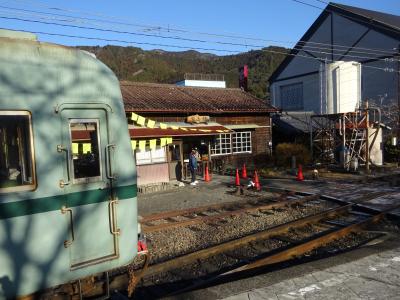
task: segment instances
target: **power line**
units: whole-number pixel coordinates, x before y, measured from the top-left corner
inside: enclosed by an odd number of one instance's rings
[[[298,0],[292,0],[292,1],[308,6],[322,10],[323,10],[323,8],[310,4],[309,3]]]
[[[185,38],[174,36],[168,36],[158,35],[147,33],[140,33],[128,31],[123,31],[84,26],[68,24],[59,24],[61,23],[43,21],[33,20],[15,17],[0,16],[0,19],[14,20],[26,22],[43,24],[48,25],[52,25],[64,27],[91,30],[103,32],[109,32],[113,33],[133,35],[135,36],[150,37],[165,39],[169,39],[183,41],[187,42],[208,43],[213,43],[223,45],[235,46],[246,47],[263,48],[263,45],[246,44],[226,42],[216,41],[211,41],[196,39]],[[385,59],[374,57],[370,57],[357,55],[343,54],[337,54],[345,57],[356,58],[371,59],[380,60],[384,61]],[[323,51],[311,50],[305,50],[313,53],[329,55],[332,53]],[[292,50],[303,50],[296,48],[292,48]],[[143,43],[144,46],[147,43]]]
[[[111,42],[116,42],[124,44],[135,45],[147,45],[161,47],[177,48],[178,49],[193,50],[212,51],[221,52],[236,53],[239,51],[232,51],[234,50],[212,48],[190,47],[167,44],[152,43],[144,42],[136,42],[118,39],[109,39],[97,37],[93,37],[74,35],[65,34],[57,33],[52,33],[40,31],[31,31],[15,29],[5,28],[0,29],[17,30],[23,32],[54,36],[92,40]],[[316,60],[320,62],[320,60],[313,57],[296,54],[287,53],[268,49],[260,49],[260,51],[285,55],[301,57],[308,59]],[[367,68],[371,68],[388,72],[400,73],[400,72],[393,69],[376,67],[363,65],[363,67]],[[330,60],[326,60],[330,62],[335,62]]]
[[[357,18],[347,15],[324,8],[318,7],[302,1],[296,0],[291,0],[291,1],[303,4],[304,5],[316,8],[320,10],[329,12],[330,13],[334,13],[341,16],[352,20],[356,20],[358,22],[364,23],[371,26],[370,22],[372,21],[376,21],[375,19],[362,15],[361,16],[370,20],[367,21],[361,20]],[[394,33],[399,34],[399,30],[391,29],[386,26],[381,26],[378,24],[374,24],[374,26],[379,27],[385,30],[390,31]],[[337,8],[342,9],[341,7],[332,3],[325,2],[317,0],[315,0],[328,5],[330,5]],[[386,24],[390,27],[394,27],[393,26]]]
[[[212,33],[197,32],[189,31],[181,29],[177,29],[169,27],[168,28],[160,26],[153,26],[134,23],[127,23],[119,21],[111,21],[102,19],[86,18],[79,17],[66,15],[64,14],[33,11],[34,10],[21,9],[13,7],[2,7],[13,10],[18,10],[28,12],[33,12],[37,13],[50,15],[55,16],[67,17],[77,19],[93,21],[104,23],[118,24],[120,25],[141,27],[145,29],[143,30],[153,31],[178,32],[186,34],[196,34],[227,38],[235,39],[254,40],[262,41],[266,42],[285,43],[295,43],[294,41],[283,41],[268,39],[264,39],[245,36],[233,35],[227,35]],[[358,47],[351,47],[355,49],[367,50],[375,52],[388,53],[385,51],[393,51],[393,49],[388,50],[382,49],[378,49]],[[324,43],[320,43],[308,41],[303,41],[299,40],[296,44],[302,44],[306,43],[318,45],[325,45],[331,47],[331,44]],[[60,11],[75,12],[72,10],[67,10],[60,8],[51,7],[44,5],[39,5],[39,6],[54,10]],[[81,13],[89,15],[95,15],[106,16],[101,14],[96,14],[79,11],[75,11]],[[341,47],[346,48],[350,47],[346,45],[342,45],[334,44],[333,46],[338,48]],[[108,18],[116,18],[116,17],[105,16]],[[305,3],[301,1],[296,1],[303,4]],[[70,22],[72,21],[61,20],[66,22]],[[246,46],[252,46],[247,44],[246,44]],[[237,44],[236,42],[231,44]],[[117,19],[120,20],[120,17]]]
[[[17,12],[20,14],[25,15],[32,16],[39,19],[51,20],[54,21],[54,19],[52,18],[41,17],[39,11],[39,17],[35,16],[37,15],[32,15],[31,11],[23,9],[22,12]],[[331,51],[331,49],[330,45],[326,46],[327,47],[321,46],[320,47],[314,46],[310,46],[305,44],[301,47],[304,49],[308,48],[313,49],[326,50]],[[371,54],[369,55],[382,54],[380,53],[375,53],[371,51],[366,51],[354,50],[353,48],[352,53]],[[77,23],[82,24],[76,20],[55,19],[60,22]],[[159,37],[164,38],[168,38],[172,39],[174,37],[165,37],[158,35],[146,34],[145,36]],[[346,49],[335,49],[335,51],[344,51],[342,52],[337,53],[337,55],[342,55],[345,50],[348,50]],[[264,46],[260,45],[252,45],[246,44],[247,48],[249,46],[262,48]],[[244,46],[243,44],[235,43],[230,43],[230,45],[233,45]],[[188,41],[192,41],[201,42],[199,41],[201,40],[185,39]],[[202,42],[207,42],[214,43],[215,41],[200,41]],[[133,33],[131,34],[144,35],[141,33]],[[0,9],[5,7],[0,5]],[[4,8],[8,9],[8,6]],[[120,33],[121,32],[119,30],[118,33]],[[126,31],[122,32],[121,33],[126,33],[124,32]],[[383,52],[381,53],[385,53],[387,52]],[[359,58],[363,58],[365,57],[361,57]],[[13,16],[15,13],[14,11]],[[55,14],[50,14],[53,15]],[[65,16],[68,17],[70,16]],[[298,47],[297,45],[296,48]]]

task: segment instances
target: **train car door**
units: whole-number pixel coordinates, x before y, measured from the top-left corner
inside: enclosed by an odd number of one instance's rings
[[[59,182],[60,188],[64,189],[66,201],[65,205],[61,210],[69,224],[70,231],[63,245],[70,250],[70,268],[75,269],[107,261],[118,257],[118,227],[116,217],[116,201],[113,196],[112,183],[112,165],[113,145],[108,144],[110,134],[107,122],[107,111],[100,109],[75,109],[64,109],[60,112],[62,125],[61,143],[58,147],[58,152],[63,156],[64,176]]]

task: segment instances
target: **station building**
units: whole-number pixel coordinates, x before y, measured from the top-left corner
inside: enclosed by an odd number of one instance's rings
[[[120,83],[126,113],[128,118],[130,134],[136,159],[139,186],[168,182],[175,180],[182,181],[188,176],[187,167],[188,157],[192,148],[197,148],[199,153],[199,176],[207,163],[210,170],[223,171],[229,166],[233,167],[240,166],[244,163],[253,164],[257,160],[265,159],[270,154],[272,138],[271,133],[271,113],[276,112],[275,108],[267,104],[265,100],[257,98],[240,89],[218,87],[196,86],[165,84],[125,82]],[[132,113],[141,117],[143,122],[133,122],[129,119]],[[152,126],[146,126],[143,119],[151,120]],[[138,147],[141,142],[142,146]]]

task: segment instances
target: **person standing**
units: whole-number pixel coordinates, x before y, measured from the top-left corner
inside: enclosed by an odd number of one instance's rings
[[[196,151],[197,150],[193,149],[192,150],[189,156],[189,166],[191,174],[191,185],[195,185],[199,182],[196,179],[197,162]]]

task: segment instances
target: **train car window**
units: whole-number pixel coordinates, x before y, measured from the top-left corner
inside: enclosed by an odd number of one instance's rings
[[[34,156],[32,137],[31,116],[29,112],[25,111],[0,111],[0,193],[13,192],[35,189],[36,185],[35,181]]]
[[[72,173],[74,182],[79,183],[83,182],[96,181],[100,180],[101,176],[101,170],[99,146],[99,124],[97,120],[79,120],[75,119],[70,121],[70,128],[73,172]]]

